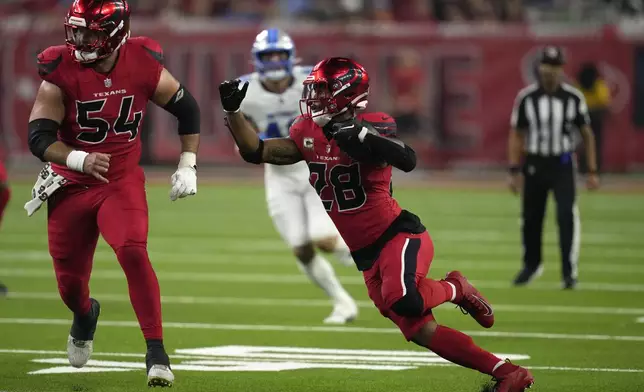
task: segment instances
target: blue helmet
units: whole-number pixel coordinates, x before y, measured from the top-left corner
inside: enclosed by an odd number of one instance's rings
[[[270,28],[261,32],[257,35],[251,51],[256,71],[260,74],[260,77],[264,79],[275,80],[283,79],[291,74],[295,60],[295,47],[291,37],[281,30],[274,28]],[[261,58],[266,54],[274,52],[286,52],[287,58],[283,60],[275,61]]]

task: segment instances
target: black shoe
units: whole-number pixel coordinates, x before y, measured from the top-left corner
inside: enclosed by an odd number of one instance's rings
[[[8,293],[8,289],[4,284],[0,283],[0,297],[2,296],[6,296]]]
[[[535,278],[540,277],[544,269],[540,266],[536,268],[525,267],[521,270],[515,278],[513,282],[514,286],[521,286],[526,285],[531,282]]]
[[[566,290],[572,290],[576,288],[577,284],[577,280],[573,278],[565,278],[563,282],[563,289]]]

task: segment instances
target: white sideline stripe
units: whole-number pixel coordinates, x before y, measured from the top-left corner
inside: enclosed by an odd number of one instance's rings
[[[310,284],[309,280],[303,275],[281,274],[254,274],[232,273],[213,273],[199,272],[195,273],[183,272],[168,272],[158,271],[157,276],[164,281],[199,282],[249,283],[284,284]],[[608,292],[644,292],[644,284],[622,284],[595,282],[582,282],[577,286],[577,290]],[[50,279],[54,277],[53,269],[38,269],[4,268],[0,270],[0,276],[15,277],[45,278]],[[487,281],[471,280],[472,284],[482,289],[508,289],[512,287],[510,281]],[[121,270],[96,270],[92,272],[93,279],[101,279],[120,280],[126,278]],[[561,290],[561,285],[557,282],[533,282],[523,290]],[[364,282],[362,276],[339,276],[341,283],[348,285],[357,285],[362,286]]]
[[[551,366],[523,366],[526,368],[533,370],[567,371],[590,372],[605,372],[628,373],[644,373],[644,370],[640,369],[602,368],[561,367]],[[12,354],[35,355],[66,355],[66,351],[42,350],[5,349],[0,349],[0,354]],[[131,353],[110,353],[94,352],[93,356],[121,357],[144,358],[145,354]],[[200,356],[189,355],[171,354],[172,358],[191,359],[198,359]],[[446,364],[429,364],[423,363],[422,366],[456,366],[458,365]],[[208,358],[213,358],[209,356]]]
[[[364,327],[320,326],[297,326],[275,325],[231,324],[197,323],[164,322],[164,328],[196,329],[213,330],[244,331],[304,332],[349,333],[392,334],[400,334],[399,329],[389,328]],[[591,341],[615,341],[644,342],[644,336],[623,336],[588,334],[566,334],[531,332],[521,332],[461,331],[466,334],[477,337],[541,339],[582,340]],[[70,326],[70,320],[60,319],[14,318],[0,318],[0,324],[29,325],[59,325]],[[120,321],[100,320],[101,327],[124,327],[139,328],[139,323],[132,321]]]
[[[189,252],[158,252],[149,252],[153,264],[173,264],[226,265],[235,266],[239,265],[294,266],[296,261],[289,255],[275,254],[265,254],[260,257],[238,254],[223,258],[204,252],[197,253]],[[520,261],[501,262],[489,259],[485,259],[473,261],[453,260],[449,258],[436,258],[431,266],[435,269],[444,266],[454,269],[455,268],[471,270],[498,271],[517,271],[520,267]],[[0,259],[6,263],[19,263],[50,264],[51,260],[48,251],[0,251]],[[597,272],[615,274],[644,274],[644,266],[636,264],[591,263],[583,262],[583,272]],[[99,250],[95,254],[95,263],[116,261],[114,252]]]
[[[251,297],[218,297],[196,296],[161,296],[162,303],[173,304],[221,305],[250,306],[301,307],[331,307],[331,300],[306,299]],[[644,308],[589,307],[579,306],[510,304],[496,304],[492,307],[497,311],[524,313],[561,313],[584,314],[629,315],[644,315]],[[30,300],[50,300],[59,301],[61,296],[56,292],[8,292],[8,298]],[[92,294],[102,302],[117,302],[130,303],[129,296],[120,294],[97,293]],[[374,308],[372,301],[355,301],[359,307],[369,309]],[[444,307],[454,306],[445,303]],[[644,316],[641,321],[644,322]]]

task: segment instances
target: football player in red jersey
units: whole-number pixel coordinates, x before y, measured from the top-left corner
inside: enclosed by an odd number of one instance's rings
[[[67,346],[69,361],[75,367],[85,366],[92,352],[94,333],[100,311],[99,303],[89,296],[89,281],[96,244],[100,233],[113,249],[127,279],[131,301],[147,344],[146,362],[149,386],[171,386],[174,379],[163,343],[159,285],[147,253],[148,215],[144,174],[139,162],[141,152],[140,129],[148,102],[152,101],[177,117],[182,149],[178,168],[172,177],[171,201],[196,193],[196,156],[199,142],[200,120],[199,107],[190,93],[164,68],[162,51],[158,43],[146,37],[130,37],[130,9],[126,0],[74,0],[65,21],[67,46],[50,47],[38,55],[38,67],[42,82],[30,117],[29,128],[29,145],[33,154],[48,164],[39,177],[32,200],[24,206],[30,215],[47,199],[49,250],[53,260],[60,296],[74,315]]]
[[[533,383],[533,376],[525,369],[502,360],[477,346],[470,337],[456,330],[437,324],[431,310],[442,303],[453,302],[467,312],[483,327],[490,328],[494,322],[492,308],[479,291],[458,271],[450,272],[443,281],[426,278],[434,253],[432,240],[417,216],[400,208],[390,190],[392,166],[407,172],[413,170],[416,164],[415,151],[396,138],[396,123],[385,113],[358,113],[366,108],[369,89],[369,76],[362,66],[347,58],[329,58],[318,63],[304,83],[302,115],[292,125],[289,138],[260,140],[238,109],[246,94],[247,84],[240,87],[240,80],[226,81],[219,86],[227,123],[244,159],[250,163],[292,164],[301,160],[307,161],[311,172],[310,180],[320,196],[329,214],[351,250],[356,265],[363,273],[369,296],[381,313],[399,327],[406,339],[429,349],[449,361],[491,375],[497,380],[496,392],[522,391]]]

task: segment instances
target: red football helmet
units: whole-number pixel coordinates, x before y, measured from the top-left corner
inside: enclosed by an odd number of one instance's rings
[[[122,46],[130,35],[130,8],[126,0],[74,0],[65,20],[66,36],[66,43],[75,60],[84,63],[90,63],[108,57]]]
[[[364,67],[353,60],[347,58],[336,57],[326,59],[318,63],[304,82],[303,96],[300,102],[300,110],[303,115],[309,115],[319,126],[324,126],[334,117],[348,111],[354,113],[358,110],[364,110],[367,105],[367,99],[369,91],[369,77]]]

